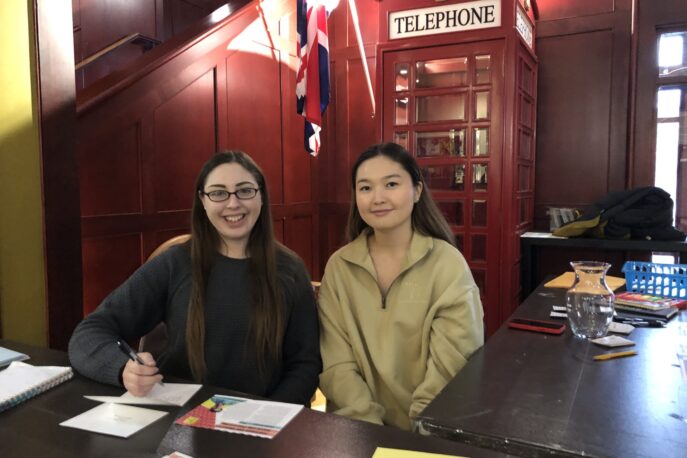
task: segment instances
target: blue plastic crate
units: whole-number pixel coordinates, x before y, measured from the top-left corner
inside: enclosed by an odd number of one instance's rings
[[[687,264],[662,264],[646,262],[627,261],[622,268],[626,279],[626,287],[627,291],[674,298],[687,298]]]

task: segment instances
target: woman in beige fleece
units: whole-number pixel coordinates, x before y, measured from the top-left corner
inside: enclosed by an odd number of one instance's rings
[[[483,344],[483,312],[478,289],[465,260],[455,246],[454,238],[446,221],[431,198],[416,162],[406,150],[393,142],[373,146],[361,154],[352,170],[352,198],[348,227],[349,243],[332,255],[327,264],[320,291],[321,348],[324,370],[320,377],[320,386],[328,400],[328,411],[371,422],[412,429],[413,419],[463,366],[471,354]]]

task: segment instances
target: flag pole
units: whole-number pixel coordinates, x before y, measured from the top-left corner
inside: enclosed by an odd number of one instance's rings
[[[365,74],[369,94],[372,107],[372,117],[374,117],[376,112],[375,103],[375,99],[365,53],[361,35],[357,10],[355,0],[348,0],[352,19],[358,44],[360,54]]]

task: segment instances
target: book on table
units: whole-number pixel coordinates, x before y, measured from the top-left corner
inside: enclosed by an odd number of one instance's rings
[[[616,295],[614,302],[621,305],[642,309],[651,310],[661,310],[673,307],[681,309],[687,305],[687,299],[678,299],[633,292],[624,292]]]
[[[7,369],[0,371],[0,412],[10,408],[64,382],[73,376],[73,372],[71,367],[50,366],[35,366],[14,360]]]
[[[634,307],[616,303],[615,306],[617,316],[623,318],[652,317],[659,320],[668,321],[678,314],[679,310],[675,307],[670,307],[654,310]]]

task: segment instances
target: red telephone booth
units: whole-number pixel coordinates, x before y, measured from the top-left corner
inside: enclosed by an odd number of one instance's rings
[[[517,0],[486,0],[443,3],[410,0],[380,4],[380,41],[377,58],[381,138],[405,145],[416,157],[434,198],[450,223],[482,294],[488,334],[492,334],[519,303],[520,285],[520,259],[519,236],[532,227],[533,219],[537,61],[534,46],[534,2]]]

